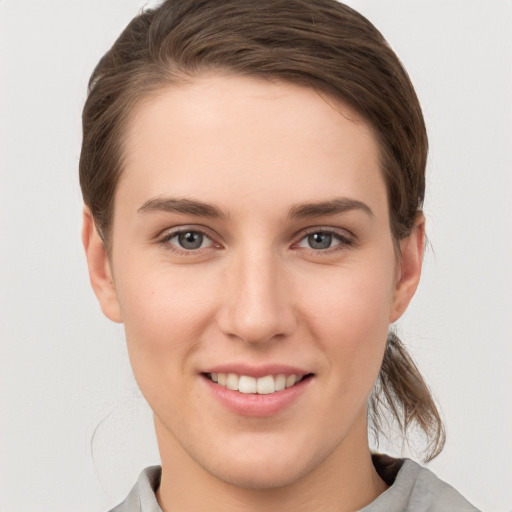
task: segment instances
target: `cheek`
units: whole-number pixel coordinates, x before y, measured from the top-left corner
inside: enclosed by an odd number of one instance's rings
[[[125,269],[129,273],[117,276],[122,284],[118,289],[124,324],[128,352],[133,374],[142,393],[157,416],[171,421],[175,428],[179,428],[182,418],[200,414],[195,409],[197,402],[189,399],[195,388],[191,363],[194,359],[194,354],[200,350],[200,342],[205,325],[209,324],[212,318],[211,297],[213,284],[190,271],[152,266],[137,269],[143,278],[134,279],[135,268],[127,265]],[[173,420],[169,420],[169,412],[180,410],[181,415]]]
[[[372,265],[356,270],[352,268],[340,269],[329,280],[329,285],[313,294],[308,294],[308,306],[303,309],[309,312],[309,323],[313,336],[322,347],[322,352],[329,354],[330,364],[338,372],[340,377],[350,383],[350,387],[357,383],[366,388],[371,387],[378,373],[386,343],[393,292],[393,266],[382,265]]]
[[[322,325],[331,330],[341,332],[364,331],[378,325],[387,327],[393,296],[393,274],[392,265],[379,264],[381,265],[366,265],[359,268],[352,266],[342,267],[329,270],[329,275],[322,279],[318,276],[314,276],[307,279],[324,283],[322,287],[302,286],[307,291],[303,295],[304,304],[309,303],[309,309],[315,313]]]
[[[157,382],[156,375],[167,380],[172,379],[177,371],[182,372],[184,364],[199,343],[202,331],[212,320],[214,313],[215,284],[212,276],[206,277],[187,268],[171,268],[165,265],[152,265],[142,268],[134,263],[126,262],[116,277],[119,283],[118,294],[124,323],[129,354],[135,376],[142,389],[149,383],[141,382],[148,374],[151,380]],[[133,278],[138,274],[141,278]]]

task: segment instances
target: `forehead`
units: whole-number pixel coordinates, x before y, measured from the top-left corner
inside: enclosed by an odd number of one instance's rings
[[[379,148],[372,130],[353,109],[333,98],[312,89],[284,82],[273,82],[238,76],[210,75],[167,86],[137,105],[128,124],[124,141],[124,167],[117,193],[136,192],[140,198],[159,195],[188,196],[199,193],[204,201],[232,200],[235,196],[245,202],[259,193],[267,199],[271,196],[281,203],[316,200],[331,195],[366,195],[370,192],[381,194],[385,189],[379,163]]]

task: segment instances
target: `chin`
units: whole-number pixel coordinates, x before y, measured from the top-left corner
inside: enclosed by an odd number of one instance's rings
[[[213,471],[209,471],[215,476],[226,483],[239,488],[258,490],[267,490],[285,487],[299,480],[308,473],[309,465],[303,461],[300,467],[295,464],[276,464],[272,458],[270,462],[267,460],[261,464],[252,462],[248,464],[246,463],[238,463],[227,468],[217,468]]]
[[[241,488],[257,490],[268,490],[282,488],[299,481],[317,468],[328,457],[331,450],[328,446],[319,447],[313,452],[308,451],[308,440],[301,438],[299,442],[289,444],[283,438],[262,444],[260,439],[253,439],[251,443],[240,443],[236,446],[229,447],[225,445],[225,449],[220,453],[210,453],[201,460],[196,459],[205,471],[226,483]]]

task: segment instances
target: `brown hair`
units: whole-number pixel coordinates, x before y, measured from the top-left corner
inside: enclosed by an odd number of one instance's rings
[[[83,110],[83,141],[80,162],[80,182],[85,204],[90,208],[99,232],[108,249],[116,187],[123,165],[123,133],[134,105],[143,98],[168,85],[210,70],[220,70],[246,76],[291,82],[321,91],[350,105],[373,127],[381,148],[381,165],[388,192],[391,232],[396,243],[409,234],[423,203],[428,142],[420,105],[407,73],[378,30],[366,18],[335,0],[168,0],[157,8],[144,11],[132,20],[94,70],[89,83],[89,94]],[[441,451],[444,443],[443,425],[429,390],[415,365],[396,336],[390,334],[380,374],[369,402],[369,412],[375,432],[381,432],[382,406],[393,414],[404,434],[414,422],[423,430],[428,440],[426,458],[431,459]]]

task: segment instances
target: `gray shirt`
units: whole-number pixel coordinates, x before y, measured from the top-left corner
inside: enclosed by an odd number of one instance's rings
[[[480,512],[473,506],[452,487],[439,479],[429,470],[409,459],[394,459],[384,456],[374,456],[374,464],[381,477],[391,486],[374,501],[358,512]],[[155,493],[160,481],[161,469],[158,465],[144,469],[125,501],[109,512],[162,512],[156,499]]]

